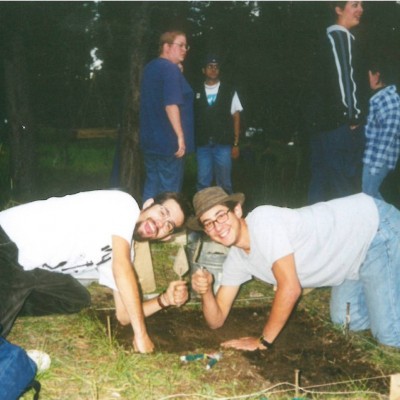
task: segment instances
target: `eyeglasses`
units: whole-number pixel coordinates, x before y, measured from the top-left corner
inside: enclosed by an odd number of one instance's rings
[[[190,50],[190,46],[184,43],[178,43],[175,42],[171,43],[171,45],[175,45],[174,44],[178,46],[182,49],[186,49],[184,50],[188,51]]]
[[[202,223],[205,231],[210,232],[215,228],[215,223],[222,224],[226,222],[229,218],[229,213],[231,210],[227,209],[229,210],[219,212],[214,220],[207,220],[203,222]]]
[[[159,212],[160,216],[163,221],[163,228],[165,228],[166,229],[168,233],[172,233],[175,229],[176,227],[175,222],[168,218],[170,218],[170,213],[168,209],[162,205],[159,205]]]
[[[205,67],[208,69],[213,70],[219,70],[219,65],[213,64],[209,64]]]

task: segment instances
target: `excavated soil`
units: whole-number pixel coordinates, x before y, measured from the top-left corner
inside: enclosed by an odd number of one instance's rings
[[[352,343],[352,339],[316,318],[311,318],[305,310],[297,310],[293,315],[271,350],[250,352],[220,349],[219,344],[224,341],[245,336],[254,336],[260,333],[268,311],[266,307],[234,307],[224,326],[216,330],[209,330],[200,311],[184,307],[180,309],[164,310],[148,318],[147,325],[150,335],[156,346],[158,351],[177,354],[177,357],[185,354],[202,353],[208,354],[222,351],[222,358],[213,368],[217,370],[218,379],[237,379],[263,381],[271,385],[284,382],[295,383],[296,370],[299,370],[300,384],[302,388],[323,385],[323,390],[334,389],[337,382],[348,382],[348,388],[364,386],[371,390],[387,394],[389,383],[386,378],[374,379],[382,375],[356,346]],[[130,327],[121,328],[111,315],[111,329],[117,340],[127,349],[131,349],[132,331]],[[103,311],[97,316],[106,324],[106,315]],[[189,368],[191,363],[187,363],[184,367]],[[207,362],[203,360],[195,362]]]

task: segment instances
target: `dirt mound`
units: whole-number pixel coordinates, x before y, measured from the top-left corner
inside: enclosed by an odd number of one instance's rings
[[[223,357],[217,365],[219,379],[229,379],[233,376],[243,379],[260,379],[273,384],[285,382],[294,383],[295,370],[300,370],[301,386],[305,387],[344,381],[354,381],[381,375],[358,348],[354,347],[351,340],[311,318],[303,310],[297,310],[270,351],[243,352],[231,350],[223,351]],[[162,311],[147,319],[148,330],[159,351],[180,355],[196,353],[212,353],[220,350],[219,344],[225,340],[247,336],[257,336],[261,334],[268,310],[264,307],[233,308],[224,326],[216,330],[212,330],[207,327],[201,312],[197,310],[191,310],[186,307],[181,309],[173,309]],[[126,348],[131,349],[132,331],[130,327],[121,328],[112,317],[112,330],[118,341]],[[371,380],[367,383],[368,389],[383,393],[388,391],[388,382],[383,379]],[[102,313],[98,317],[106,324],[106,316]]]

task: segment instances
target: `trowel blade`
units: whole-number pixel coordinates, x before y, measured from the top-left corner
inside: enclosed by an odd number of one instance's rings
[[[181,277],[187,273],[189,269],[189,265],[185,251],[183,246],[180,246],[177,255],[176,255],[173,267],[174,272]]]

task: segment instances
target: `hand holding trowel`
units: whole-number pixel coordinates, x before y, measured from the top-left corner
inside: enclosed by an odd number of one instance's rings
[[[179,248],[177,255],[176,255],[173,267],[174,272],[179,276],[179,280],[182,281],[182,278],[188,271],[189,269],[189,265],[183,245],[182,244]],[[186,282],[184,283],[182,282],[182,285],[176,286],[175,290],[183,290],[183,286],[185,291],[187,294],[187,289]]]

